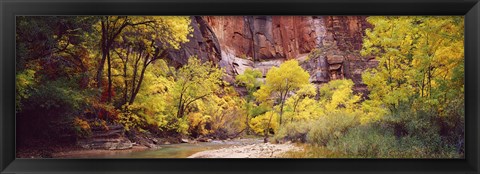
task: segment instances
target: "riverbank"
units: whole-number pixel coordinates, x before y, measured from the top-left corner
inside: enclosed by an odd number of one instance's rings
[[[139,151],[144,151],[152,148],[150,148],[145,146],[133,146],[133,147],[129,149],[117,150],[113,150],[93,149],[82,149],[70,151],[65,151],[54,153],[52,154],[52,158],[75,158],[89,156],[112,156],[117,155],[126,154]]]
[[[58,143],[56,146],[48,146],[49,150],[43,149],[22,148],[17,151],[17,157],[20,158],[186,158],[196,153],[210,150],[214,150],[224,148],[246,146],[256,144],[263,144],[263,140],[259,138],[235,138],[237,139],[219,140],[210,140],[203,142],[196,140],[189,140],[188,142],[180,143],[168,143],[162,144],[158,143],[155,147],[151,147],[140,144],[133,145],[132,148],[118,150],[108,149],[86,149],[79,146],[71,145],[60,146]]]
[[[254,144],[235,146],[228,147],[215,150],[210,150],[199,152],[188,157],[189,158],[279,158],[284,157],[283,155],[288,152],[296,151],[300,151],[303,149],[291,143],[280,144],[262,143],[258,143]]]
[[[27,148],[28,147],[23,147],[17,148],[17,152],[16,154],[17,158],[76,158],[80,156],[93,156],[99,154],[103,156],[123,154],[127,154],[132,152],[141,151],[147,150],[152,148],[141,145],[133,146],[132,148],[120,150],[116,150],[94,149],[86,149],[77,145],[67,144],[63,146],[58,145],[49,147],[50,148],[40,149],[31,147]]]

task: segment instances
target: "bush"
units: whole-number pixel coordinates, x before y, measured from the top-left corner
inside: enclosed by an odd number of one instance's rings
[[[395,146],[395,136],[390,132],[386,130],[382,130],[369,125],[366,126],[359,126],[351,129],[344,135],[333,141],[329,141],[327,145],[327,149],[339,152],[343,154],[347,154],[351,157],[381,158],[388,157],[393,157],[390,153]]]
[[[325,146],[331,141],[339,138],[351,128],[357,126],[359,122],[356,116],[352,114],[346,112],[340,111],[338,112],[334,112],[330,115],[321,117],[312,124],[312,128],[307,135],[307,142],[311,143]]]
[[[290,140],[296,142],[300,142],[305,143],[307,139],[307,135],[313,125],[312,126],[311,122],[304,121],[300,122],[298,122],[288,123],[284,124],[276,133],[274,137],[274,140],[278,142],[284,142]]]
[[[342,136],[335,140],[327,142],[327,149],[338,154],[344,154],[348,157],[353,158],[450,158],[459,157],[454,148],[445,145],[441,143],[440,135],[434,133],[429,135],[430,137],[426,138],[426,135],[420,136],[422,133],[408,135],[397,137],[393,128],[381,124],[379,122],[358,126],[349,130]]]

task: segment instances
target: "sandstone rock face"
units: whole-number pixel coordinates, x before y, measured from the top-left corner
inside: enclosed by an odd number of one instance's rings
[[[182,49],[178,50],[170,50],[168,58],[171,66],[179,67],[187,63],[189,56],[196,56],[200,59],[204,61],[219,62],[221,58],[221,51],[220,46],[215,34],[210,27],[202,17],[196,16],[191,16],[191,25],[193,29],[193,36],[189,37],[190,41],[181,45]]]
[[[318,45],[325,32],[322,27],[323,17],[305,16],[206,16],[205,19],[216,35],[219,41],[222,50],[227,50],[239,57],[247,57],[253,60],[258,61],[279,58],[294,58],[303,53],[308,53]]]
[[[241,74],[248,68],[259,69],[264,75],[271,67],[276,66],[289,59],[297,59],[301,64],[311,75],[311,82],[320,85],[331,80],[347,78],[353,80],[355,84],[354,90],[358,92],[366,92],[366,87],[361,80],[361,74],[365,69],[377,66],[378,62],[369,57],[363,57],[358,53],[362,46],[362,39],[366,29],[372,27],[366,20],[366,16],[201,16],[192,17],[192,25],[194,32],[189,42],[182,45],[182,51],[171,51],[170,56],[171,64],[178,66],[185,64],[189,55],[197,55],[201,60],[213,62],[224,68],[229,76],[224,79],[232,83],[236,75]]]

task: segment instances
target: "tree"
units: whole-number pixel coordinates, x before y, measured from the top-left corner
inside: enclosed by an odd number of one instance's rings
[[[52,61],[60,59],[67,60],[66,58],[57,55],[73,50],[87,40],[86,33],[90,33],[94,31],[92,25],[98,20],[94,17],[72,16],[40,16],[36,17],[32,16],[20,16],[16,18],[16,43],[17,69],[21,70],[27,68],[26,65],[31,62],[48,59]],[[75,65],[75,60],[68,60]]]
[[[169,90],[173,88],[174,82],[173,78],[168,73],[171,69],[164,60],[158,60],[154,65],[149,66],[145,72],[144,79],[142,85],[142,90],[140,90],[136,96],[135,100],[132,104],[124,103],[119,111],[120,112],[118,121],[127,128],[137,128],[148,130],[153,133],[158,132],[161,130],[172,130],[176,128],[168,124],[173,120],[172,110],[170,103],[172,102],[169,95]],[[123,96],[120,102],[124,102],[125,96]]]
[[[344,80],[333,80],[328,83],[323,85],[320,89],[320,97],[319,102],[324,108],[324,112],[332,112],[336,111],[340,109],[344,109],[350,112],[354,112],[357,108],[357,105],[360,100],[360,96],[354,94],[352,88],[354,84],[349,78]]]
[[[272,99],[272,97],[279,100],[280,106],[279,118],[280,126],[282,123],[282,118],[284,106],[286,99],[290,92],[294,92],[300,89],[305,85],[309,84],[309,80],[310,76],[304,69],[300,67],[297,60],[290,60],[281,64],[280,67],[274,67],[270,69],[267,73],[266,80],[265,84],[261,86],[259,90],[256,92],[254,94],[258,101],[265,102]]]
[[[293,122],[299,120],[307,120],[311,118],[312,118],[312,116],[316,115],[316,111],[318,107],[316,104],[317,102],[313,99],[316,95],[316,89],[314,85],[309,83],[303,86],[294,94],[287,99],[285,104],[286,106],[286,112],[288,112],[288,114],[285,118],[289,117],[290,122]]]
[[[422,103],[437,107],[440,101],[448,103],[463,94],[463,78],[456,78],[458,73],[463,73],[463,65],[464,59],[463,52],[463,17],[440,17],[417,16],[413,17],[369,17],[368,21],[374,25],[374,29],[367,29],[362,52],[363,55],[373,55],[379,62],[379,66],[364,73],[363,80],[368,86],[370,93],[369,97],[374,100],[380,100],[387,105],[391,112],[399,108],[400,102],[411,101],[412,98],[422,98]]]
[[[244,73],[236,76],[236,83],[240,86],[244,86],[247,90],[247,101],[253,101],[254,99],[253,93],[258,90],[258,89],[261,85],[261,81],[257,79],[262,77],[262,73],[258,70],[256,70],[248,68],[248,69],[245,70]]]
[[[366,19],[374,25],[373,29],[367,29],[361,54],[366,55],[373,55],[379,62],[378,67],[369,70],[362,75],[363,82],[367,85],[370,92],[368,102],[364,102],[364,107],[370,111],[381,110],[374,107],[387,109],[384,120],[394,128],[396,137],[411,133],[419,139],[442,136],[440,141],[450,146],[454,146],[460,150],[464,140],[463,136],[464,132],[464,30],[463,16],[422,16],[400,17],[389,16],[391,17],[370,17]]]
[[[112,82],[111,51],[116,41],[120,35],[127,30],[130,30],[126,34],[121,36],[131,35],[124,38],[134,39],[137,41],[125,41],[129,44],[141,44],[138,42],[143,42],[141,47],[137,45],[135,52],[141,55],[139,59],[143,59],[140,76],[141,80],[145,68],[153,61],[165,56],[165,49],[172,48],[178,49],[180,44],[188,41],[187,37],[192,30],[193,29],[189,26],[190,22],[189,17],[181,16],[136,16],[132,17],[128,16],[103,16],[100,21],[101,39],[100,43],[102,56],[97,71],[97,86],[99,89],[102,85],[102,76],[105,62],[107,62],[108,94],[108,101],[111,101],[112,91]],[[129,103],[133,102],[133,101],[142,81],[140,80],[135,89]]]
[[[242,107],[244,105],[245,101],[235,90],[232,86],[224,86],[215,92],[207,97],[194,103],[195,110],[189,114],[189,134],[195,137],[199,135],[208,135],[223,139],[236,137],[246,129],[243,123],[243,118],[247,115]]]
[[[179,49],[181,43],[188,42],[188,36],[192,30],[189,24],[190,22],[188,17],[162,17],[134,17],[130,17],[130,22],[137,24],[143,24],[133,27],[125,28],[121,36],[113,46],[115,52],[121,60],[122,66],[124,84],[123,97],[123,104],[127,103],[132,104],[141,87],[146,70],[151,64],[158,60],[166,57],[168,49]],[[108,83],[112,83],[110,79]]]
[[[236,76],[236,83],[241,86],[243,86],[247,89],[247,93],[245,106],[247,111],[247,115],[245,119],[246,129],[246,133],[249,134],[250,132],[249,128],[250,128],[249,124],[249,120],[251,117],[250,111],[255,107],[253,101],[255,100],[253,95],[258,89],[261,85],[261,81],[257,79],[262,77],[262,73],[258,70],[254,70],[249,68],[244,71],[244,73]]]
[[[197,57],[192,57],[188,59],[188,63],[179,69],[175,76],[175,84],[173,90],[173,94],[176,102],[177,108],[176,118],[183,118],[186,114],[190,108],[192,104],[196,101],[204,98],[212,94],[219,89],[220,85],[222,82],[221,78],[223,75],[223,70],[215,66],[210,62],[202,63]]]

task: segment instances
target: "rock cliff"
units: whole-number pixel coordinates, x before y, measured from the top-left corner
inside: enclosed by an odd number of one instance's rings
[[[365,92],[366,88],[361,79],[361,74],[365,69],[377,66],[378,62],[370,57],[363,57],[358,53],[362,46],[362,39],[366,29],[372,27],[366,20],[366,16],[201,16],[196,16],[191,18],[194,32],[189,42],[182,45],[182,49],[178,51],[171,51],[170,56],[171,64],[178,66],[185,64],[188,57],[194,55],[205,61],[211,61],[226,69],[228,76],[226,80],[233,82],[234,76],[242,74],[245,69],[250,68],[258,69],[265,74],[271,67],[280,65],[283,61],[296,58],[311,75],[311,82],[320,85],[331,80],[345,78],[352,79],[355,83],[355,92]]]

